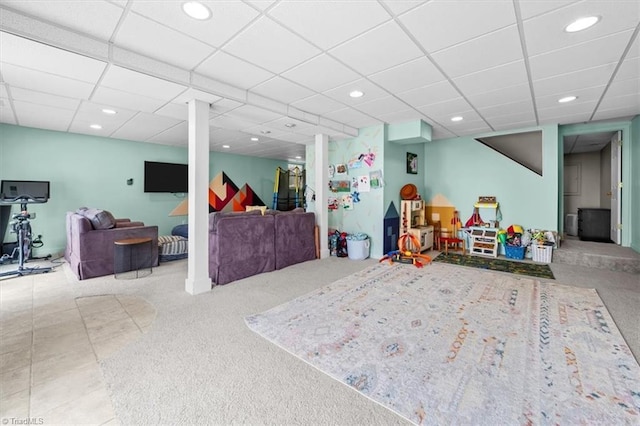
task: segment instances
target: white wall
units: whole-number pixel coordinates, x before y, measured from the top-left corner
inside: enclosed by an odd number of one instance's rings
[[[565,155],[564,160],[565,168],[567,164],[578,164],[580,167],[580,186],[578,195],[564,195],[564,208],[565,214],[573,213],[576,214],[578,208],[597,208],[601,207],[601,201],[600,197],[601,187],[601,155],[599,151],[596,152]]]

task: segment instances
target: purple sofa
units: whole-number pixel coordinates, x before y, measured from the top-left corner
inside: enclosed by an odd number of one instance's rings
[[[65,251],[65,258],[72,270],[79,280],[113,274],[114,270],[114,241],[131,238],[152,238],[152,266],[158,266],[158,226],[146,226],[141,222],[133,222],[128,219],[112,219],[102,220],[96,220],[76,212],[67,212],[66,221],[67,244]]]
[[[209,275],[215,284],[225,284],[233,281],[306,261],[315,259],[315,214],[300,210],[291,212],[267,211],[264,215],[258,210],[247,212],[211,213],[209,219]]]

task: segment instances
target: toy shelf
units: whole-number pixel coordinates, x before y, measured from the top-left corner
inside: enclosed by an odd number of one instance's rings
[[[497,257],[498,251],[498,241],[497,237],[498,233],[498,229],[494,228],[486,228],[472,227],[470,230],[470,236],[471,242],[470,253],[491,257]]]

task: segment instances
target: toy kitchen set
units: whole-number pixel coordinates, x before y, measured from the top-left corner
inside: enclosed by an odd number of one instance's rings
[[[401,235],[406,233],[414,236],[420,244],[419,252],[421,252],[432,248],[434,241],[434,227],[426,224],[424,200],[401,200],[401,227],[400,231]],[[412,244],[412,250],[416,249]]]

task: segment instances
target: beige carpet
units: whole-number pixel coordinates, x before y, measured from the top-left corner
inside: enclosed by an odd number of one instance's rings
[[[544,424],[550,421],[562,424],[634,424],[640,417],[640,368],[595,291],[493,273],[477,273],[470,269],[437,264],[421,269],[401,264],[378,264],[266,312],[247,317],[249,327],[274,343],[350,387],[417,424],[474,424],[480,418],[484,424]]]

